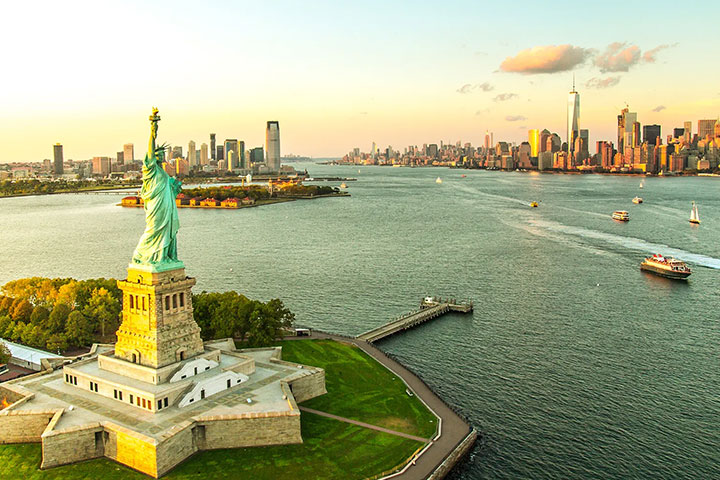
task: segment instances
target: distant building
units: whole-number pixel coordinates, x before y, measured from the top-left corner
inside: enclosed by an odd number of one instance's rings
[[[116,153],[116,164],[118,167],[122,167],[124,164],[124,151],[120,151]]]
[[[661,126],[656,124],[651,125],[646,125],[642,127],[643,134],[642,137],[642,141],[653,145],[657,145],[657,140],[661,135]]]
[[[253,164],[263,163],[264,161],[264,151],[263,147],[255,147],[257,148],[252,148],[250,151],[250,163]]]
[[[538,129],[531,129],[528,133],[528,141],[530,149],[529,157],[538,157],[540,150],[540,133]]]
[[[64,173],[63,145],[57,142],[53,147],[54,160],[53,163],[53,174],[57,175],[61,175]]]
[[[4,343],[10,352],[11,356],[9,363],[36,371],[40,371],[42,367],[41,363],[42,359],[58,359],[63,357],[48,352],[33,348],[18,344],[2,339],[0,339],[0,343]]]
[[[243,169],[249,168],[248,167],[246,160],[245,141],[239,141],[237,146],[238,168]]]
[[[683,128],[674,128],[673,131],[673,138],[679,139],[680,138],[684,138],[685,129]]]
[[[633,148],[633,130],[635,122],[637,122],[637,113],[633,112],[629,112],[629,108],[624,108],[618,116],[618,153],[624,154],[624,149],[627,147]]]
[[[234,169],[239,168],[238,155],[238,139],[226,139],[224,142],[224,157],[227,162],[227,170],[231,171]]]
[[[210,151],[212,159],[212,160],[216,160],[216,134],[214,133],[210,133]]]
[[[685,141],[686,143],[690,143],[692,139],[692,122],[690,121],[685,121],[684,124],[684,135]],[[711,126],[710,133],[712,136],[712,128]]]
[[[268,121],[266,129],[266,164],[271,172],[279,172],[280,168],[280,146],[279,121]]]
[[[194,141],[190,140],[188,144],[188,154],[187,158],[188,168],[191,169],[198,165],[196,146]]]
[[[532,156],[533,146],[532,142],[522,142],[518,149],[518,168],[528,169],[532,167],[531,156]],[[537,133],[539,130],[530,130],[530,139],[533,140],[533,131]],[[536,148],[539,141],[539,133],[535,136],[536,143]]]
[[[698,135],[699,139],[705,139],[708,135],[712,138],[715,134],[716,120],[705,119],[703,120],[698,120]]]
[[[578,94],[575,90],[574,81],[573,83],[573,89],[569,94],[567,108],[567,134],[568,154],[570,154],[575,144],[575,140],[579,134],[580,99]]]
[[[604,141],[598,141],[596,145],[597,145],[597,153],[598,159],[602,168],[607,169],[612,168],[613,160],[613,148],[612,143]]]
[[[219,162],[220,160],[224,160],[224,148],[222,145],[218,145],[215,150],[215,159]]]
[[[128,143],[123,146],[123,150],[124,154],[123,153],[124,162],[127,163],[133,163],[134,161],[134,146],[132,143]]]
[[[183,151],[182,146],[175,146],[173,147],[172,148],[172,158],[182,158],[183,156]]]
[[[92,162],[92,175],[98,175],[104,177],[108,176],[111,171],[111,161],[110,157],[93,157]]]
[[[548,151],[548,147],[547,149],[548,144],[548,140],[552,135],[547,129],[543,129],[540,133],[539,152],[543,152]]]
[[[641,140],[641,136],[640,132],[641,130],[641,126],[639,122],[635,121],[632,126],[632,144],[633,148],[635,148],[641,145],[642,141]]]
[[[427,147],[427,156],[435,160],[438,156],[438,145],[436,144],[429,144]]]
[[[175,170],[176,176],[184,175],[188,175],[190,170],[189,162],[183,158],[179,157],[175,159]],[[194,153],[194,150],[191,151]]]
[[[208,165],[209,161],[208,154],[208,146],[206,143],[202,143],[200,149],[200,165],[204,166]]]
[[[553,168],[553,153],[549,151],[541,152],[538,158],[538,170],[542,171],[545,170],[549,170]]]

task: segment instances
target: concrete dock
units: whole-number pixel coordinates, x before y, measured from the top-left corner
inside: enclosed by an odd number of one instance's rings
[[[473,311],[473,302],[458,302],[453,299],[444,299],[433,297],[425,297],[421,302],[421,306],[419,310],[410,312],[386,324],[357,336],[358,340],[363,340],[369,343],[373,343],[402,331],[409,329],[445,314],[451,312],[469,313]]]

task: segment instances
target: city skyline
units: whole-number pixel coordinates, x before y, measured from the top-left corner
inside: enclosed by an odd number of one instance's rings
[[[52,159],[51,145],[64,144],[64,158],[78,160],[113,154],[127,143],[142,144],[142,122],[136,121],[153,104],[166,111],[164,130],[170,145],[205,144],[211,131],[220,137],[243,139],[247,145],[264,145],[262,125],[270,117],[283,123],[283,152],[320,157],[340,157],[350,146],[380,145],[411,146],[431,139],[482,144],[486,129],[495,132],[495,138],[520,143],[527,137],[527,130],[545,128],[562,134],[567,131],[566,101],[574,73],[582,104],[579,128],[590,132],[589,144],[616,139],[616,115],[627,103],[643,125],[660,124],[664,133],[687,122],[719,117],[720,93],[714,82],[720,67],[706,60],[707,29],[678,32],[656,28],[673,11],[671,2],[604,3],[601,7],[573,7],[571,2],[553,2],[553,9],[525,2],[511,12],[499,5],[456,1],[437,7],[400,2],[390,5],[342,6],[316,1],[308,9],[290,2],[239,6],[213,2],[207,5],[129,2],[114,6],[76,2],[70,5],[45,4],[43,18],[35,18],[28,6],[10,5],[8,18],[16,18],[0,37],[14,47],[5,60],[10,72],[0,95],[5,114],[0,121],[1,163]],[[109,31],[153,32],[160,56],[150,59],[146,53],[148,35],[108,35]],[[710,4],[702,11],[710,19],[720,8]],[[391,22],[377,22],[377,12],[383,12]],[[26,39],[28,28],[41,33]]]

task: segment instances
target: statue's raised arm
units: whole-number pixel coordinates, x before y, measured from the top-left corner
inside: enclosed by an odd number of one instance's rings
[[[179,227],[179,219],[175,199],[179,189],[179,182],[168,175],[162,167],[165,146],[157,147],[156,143],[158,126],[160,119],[157,108],[153,108],[152,114],[149,118],[151,125],[151,132],[148,149],[142,170],[143,182],[141,193],[144,202],[146,225],[145,230],[133,254],[133,263],[146,266],[155,271],[163,271],[180,267],[184,264],[177,259],[177,248],[176,237]]]

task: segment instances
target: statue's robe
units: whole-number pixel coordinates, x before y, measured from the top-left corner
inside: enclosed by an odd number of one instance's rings
[[[151,156],[146,155],[142,171],[143,177],[143,183],[140,195],[144,202],[146,222],[146,228],[133,254],[133,262],[137,264],[153,265],[177,261],[177,250],[176,237],[179,227],[179,221],[176,203],[176,197],[181,189],[180,182],[167,174],[158,162],[154,152]]]

